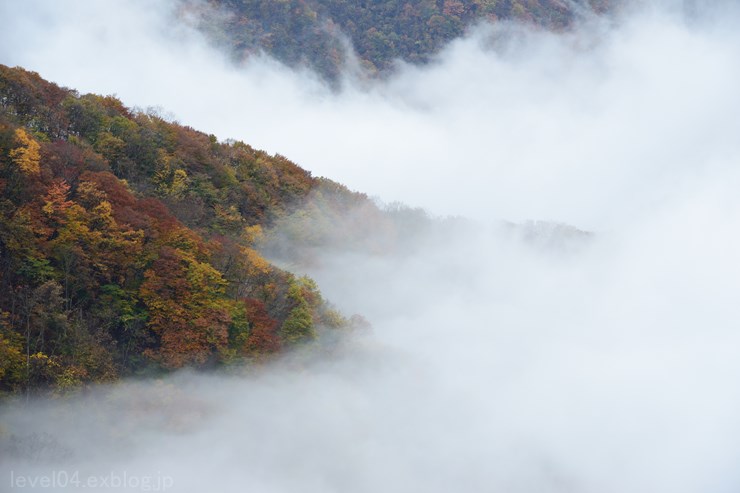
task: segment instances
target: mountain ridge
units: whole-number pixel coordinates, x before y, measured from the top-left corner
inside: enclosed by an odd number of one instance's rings
[[[208,368],[262,360],[317,339],[322,330],[348,328],[351,323],[326,302],[313,281],[277,268],[258,253],[257,245],[270,223],[297,209],[310,192],[329,180],[315,178],[282,155],[271,156],[237,140],[220,144],[215,137],[166,120],[157,114],[132,111],[113,96],[82,95],[42,79],[36,72],[0,65],[0,362],[0,392],[39,390],[62,392],[96,382],[114,381],[122,376],[168,371],[188,366]],[[335,184],[335,192],[364,199]]]

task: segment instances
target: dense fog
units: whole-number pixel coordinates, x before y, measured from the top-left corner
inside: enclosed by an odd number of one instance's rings
[[[573,33],[552,34],[514,25],[484,26],[448,47],[430,67],[403,66],[388,80],[367,81],[349,74],[338,92],[324,87],[309,71],[293,72],[268,59],[254,59],[236,67],[187,25],[173,21],[171,3],[0,0],[0,63],[24,67],[80,92],[115,93],[128,105],[156,106],[182,123],[288,156],[303,167],[386,201],[400,200],[438,215],[401,250],[320,248],[310,263],[285,264],[316,279],[324,295],[346,314],[361,313],[372,325],[269,365],[229,375],[188,373],[94,389],[75,398],[6,402],[0,410],[0,491],[20,489],[12,479],[64,475],[107,480],[101,489],[242,492],[498,491],[503,492],[736,492],[740,486],[740,360],[736,357],[740,341],[740,138],[740,15],[730,6],[657,2],[627,7],[610,19],[585,18]],[[91,489],[67,482],[59,491]]]

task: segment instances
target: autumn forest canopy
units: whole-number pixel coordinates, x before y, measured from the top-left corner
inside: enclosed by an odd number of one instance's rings
[[[61,391],[88,383],[111,381],[126,375],[150,374],[186,366],[207,368],[263,359],[277,352],[315,339],[320,331],[345,328],[350,323],[323,300],[313,280],[293,275],[267,262],[255,248],[266,228],[293,212],[311,193],[323,188],[343,200],[365,202],[365,197],[312,175],[282,156],[270,156],[241,142],[219,143],[214,137],[168,121],[155,114],[129,110],[117,98],[78,93],[43,80],[38,74],[19,68],[0,67],[0,390],[11,393],[31,388]]]

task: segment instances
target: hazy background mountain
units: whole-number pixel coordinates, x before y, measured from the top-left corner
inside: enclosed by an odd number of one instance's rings
[[[617,3],[609,0],[586,0],[565,2],[558,0],[433,0],[397,1],[292,0],[279,2],[256,0],[217,0],[206,2],[186,2],[181,11],[182,16],[193,23],[221,47],[230,51],[236,59],[244,59],[257,52],[263,52],[292,67],[308,66],[330,82],[337,82],[346,71],[353,70],[360,75],[388,74],[398,62],[427,63],[450,42],[468,33],[472,26],[484,22],[520,21],[548,29],[562,30],[571,28],[577,19],[604,12]]]

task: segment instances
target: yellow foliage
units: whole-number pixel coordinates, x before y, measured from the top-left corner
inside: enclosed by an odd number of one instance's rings
[[[12,160],[24,174],[38,175],[40,171],[40,145],[33,139],[20,127],[15,132],[16,147],[10,151],[10,156]]]
[[[181,198],[187,190],[189,182],[189,178],[185,170],[177,167],[176,159],[161,150],[159,156],[159,166],[153,177],[153,181],[156,186],[159,193],[165,196],[177,198]]]
[[[19,381],[22,373],[22,369],[24,365],[24,359],[21,341],[7,338],[0,332],[0,380],[15,381]]]
[[[107,195],[104,191],[100,190],[94,182],[88,181],[81,181],[78,186],[76,193],[78,202],[79,202],[87,208],[90,208],[107,199]]]
[[[231,205],[225,208],[217,203],[214,207],[214,211],[216,216],[217,221],[223,228],[234,231],[243,222],[243,218],[240,213],[234,205]]]
[[[62,370],[60,374],[57,376],[56,381],[57,390],[62,392],[70,390],[80,386],[88,379],[89,375],[86,369],[75,366],[68,366]]]
[[[39,351],[28,358],[29,372],[29,379],[32,385],[37,384],[42,382],[49,383],[55,382],[58,375],[61,369],[61,366],[55,357],[51,357],[44,353]]]
[[[249,245],[253,245],[263,240],[264,234],[261,226],[259,224],[251,226],[248,226],[243,229],[242,235],[242,239]]]
[[[91,221],[94,226],[100,229],[113,230],[117,228],[117,225],[112,215],[113,210],[111,204],[107,200],[103,200],[93,208],[92,213]]]
[[[181,169],[178,169],[174,171],[171,183],[169,189],[169,195],[179,198],[181,197],[187,189],[188,185],[188,176],[185,170]]]
[[[241,249],[241,253],[246,257],[247,271],[250,276],[256,276],[262,274],[269,274],[271,270],[271,267],[268,261],[263,258],[257,251],[251,248],[245,247]]]

